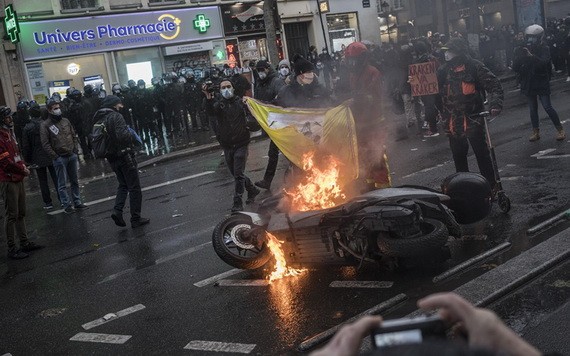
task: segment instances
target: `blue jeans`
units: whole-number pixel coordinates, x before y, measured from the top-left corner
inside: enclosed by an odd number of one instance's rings
[[[56,172],[58,186],[57,188],[60,200],[64,208],[72,205],[68,195],[66,184],[68,179],[70,181],[73,204],[76,206],[81,204],[80,194],[78,180],[78,158],[76,154],[71,155],[66,157],[60,156],[52,162]]]
[[[539,99],[545,111],[549,116],[551,120],[556,128],[560,128],[561,126],[560,120],[558,115],[556,111],[552,106],[550,98],[550,95],[538,95],[538,99]],[[539,129],[539,124],[538,107],[537,94],[532,96],[527,96],[528,104],[530,112],[531,121],[533,129]]]

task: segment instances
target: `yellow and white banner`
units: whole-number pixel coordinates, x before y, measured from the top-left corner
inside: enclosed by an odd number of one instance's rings
[[[289,108],[283,108],[262,103],[252,98],[247,98],[246,102],[252,114],[263,129],[287,158],[298,167],[302,168],[302,159],[303,155],[312,151],[325,152],[334,155],[342,164],[341,170],[343,177],[358,178],[358,151],[354,119],[350,109],[346,103],[336,107],[323,109]]]

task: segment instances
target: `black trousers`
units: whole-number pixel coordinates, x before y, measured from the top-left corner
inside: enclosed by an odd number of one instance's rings
[[[248,145],[246,145],[238,148],[224,149],[224,154],[227,165],[235,181],[234,202],[237,200],[241,201],[244,191],[244,190],[251,191],[254,187],[250,179],[245,175],[245,171],[248,154]]]
[[[38,177],[39,184],[43,202],[45,206],[46,205],[52,204],[52,201],[50,193],[50,189],[48,183],[48,170],[50,175],[56,189],[56,195],[59,200],[59,196],[57,193],[57,188],[58,186],[56,173],[54,167],[51,165],[46,167],[40,167],[36,168],[36,172]]]
[[[449,136],[450,147],[452,152],[453,158],[457,172],[469,172],[468,161],[467,157],[470,143],[474,152],[480,172],[488,181],[492,188],[494,187],[496,183],[490,152],[487,146],[485,134],[483,129],[472,129],[468,136]]]
[[[109,160],[109,162],[116,176],[119,185],[117,190],[114,209],[117,214],[122,214],[126,201],[128,195],[129,198],[130,209],[131,217],[131,221],[139,220],[141,216],[142,200],[142,194],[136,161],[134,157],[131,158],[124,158]]]
[[[433,132],[437,132],[437,116],[438,114],[436,106],[436,95],[427,95],[421,97],[422,102],[424,103],[425,119],[428,123],[431,131]]]
[[[279,150],[275,143],[271,139],[268,154],[268,162],[266,170],[264,176],[264,181],[271,183],[276,173],[278,162],[279,154]]]

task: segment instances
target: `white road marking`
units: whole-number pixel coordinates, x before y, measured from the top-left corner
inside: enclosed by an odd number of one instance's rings
[[[216,282],[225,278],[239,273],[243,271],[239,269],[233,269],[228,271],[227,271],[209,278],[203,280],[193,284],[195,285],[193,286],[199,287],[203,287]]]
[[[562,158],[566,158],[570,157],[570,154],[563,154],[561,155],[548,155],[536,157],[538,159],[553,159]]]
[[[154,185],[145,187],[140,190],[144,191],[142,192],[151,190],[173,184],[179,183],[188,180],[215,173],[214,171],[206,171],[201,173],[185,177],[180,178],[170,181],[168,181]],[[83,203],[88,206],[89,206],[113,200],[117,197],[115,196],[109,196],[109,197]],[[64,209],[55,210],[47,213],[50,215],[56,215],[64,212]]]
[[[218,282],[218,286],[225,287],[235,287],[233,286],[242,287],[262,287],[270,285],[268,280],[221,280]]]
[[[192,340],[183,348],[189,350],[207,351],[216,352],[221,352],[236,353],[247,354],[251,353],[256,346],[256,344],[227,343],[223,342],[210,341]]]
[[[145,309],[145,306],[141,304],[138,304],[131,307],[122,310],[115,313],[108,314],[103,317],[87,323],[83,324],[82,327],[86,330],[88,330],[106,323],[136,312]]]
[[[511,177],[501,177],[500,180],[503,181],[513,181],[518,180],[525,177],[521,176],[513,176]]]
[[[100,343],[119,344],[123,344],[127,341],[133,336],[129,335],[107,334],[93,333],[85,333],[81,332],[73,336],[70,340],[71,341],[93,342]]]
[[[548,154],[552,152],[556,151],[556,149],[551,149],[553,148],[549,149],[548,149],[540,151],[537,153],[530,156],[536,158],[537,158]]]
[[[441,167],[447,164],[451,163],[451,161],[447,161],[445,162],[432,167],[426,168],[416,172],[410,174],[402,177],[403,178],[409,178],[421,173],[429,172],[430,171]]]
[[[160,258],[155,261],[155,266],[175,259],[181,257],[185,256],[197,251],[201,250],[207,246],[211,245],[212,242],[208,242],[201,244],[191,248]],[[108,276],[106,277],[97,284],[99,284],[111,281],[123,275],[131,273],[137,270],[137,267],[132,267]],[[209,232],[212,229],[208,229]]]
[[[392,281],[334,281],[330,283],[329,287],[334,288],[390,288],[394,285]]]

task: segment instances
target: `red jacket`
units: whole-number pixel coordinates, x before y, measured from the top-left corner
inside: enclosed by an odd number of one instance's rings
[[[15,137],[12,131],[2,127],[0,130],[0,181],[5,182],[19,182],[23,180],[26,175],[25,170],[25,163],[22,159]]]

